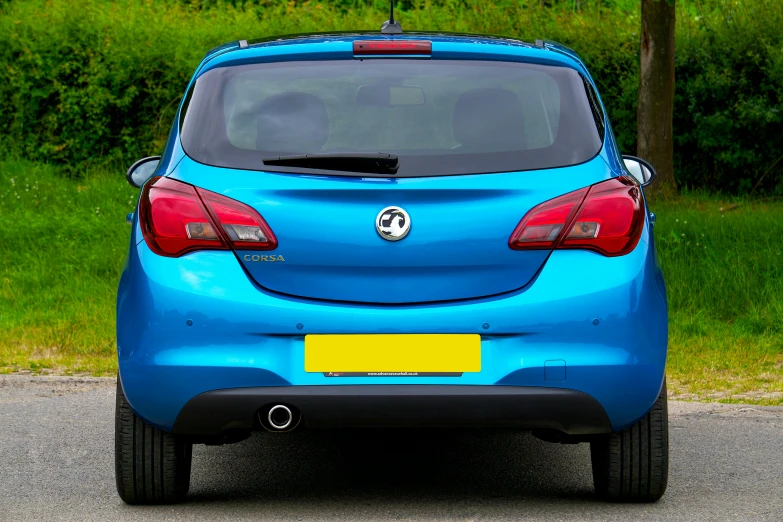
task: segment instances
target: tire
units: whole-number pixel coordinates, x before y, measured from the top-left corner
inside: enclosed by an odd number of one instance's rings
[[[600,498],[612,502],[655,502],[662,497],[667,487],[669,458],[668,421],[666,387],[665,380],[660,395],[649,412],[634,425],[620,432],[602,436],[591,442],[591,457],[594,482],[596,493]]]
[[[115,470],[117,491],[122,500],[129,504],[170,504],[183,500],[188,493],[192,458],[192,444],[184,442],[181,438],[148,425],[134,413],[126,399],[118,377],[116,397],[115,424]]]

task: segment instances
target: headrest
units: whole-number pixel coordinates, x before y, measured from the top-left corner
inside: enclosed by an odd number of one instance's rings
[[[329,120],[325,104],[322,100],[311,94],[300,92],[286,92],[269,96],[263,101],[258,110],[256,146],[258,150],[307,153],[320,151],[327,140],[329,135]]]
[[[525,117],[522,105],[517,95],[511,91],[499,88],[482,88],[466,92],[459,97],[455,106],[453,116],[453,133],[456,140],[466,149],[489,152],[493,151],[522,150],[526,148],[525,127]]]

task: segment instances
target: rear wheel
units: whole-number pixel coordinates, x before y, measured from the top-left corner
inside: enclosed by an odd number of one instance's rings
[[[590,442],[594,483],[597,495],[606,500],[614,502],[654,502],[662,497],[667,487],[669,458],[668,419],[666,387],[664,382],[660,395],[650,411],[634,425],[620,432],[603,436]]]
[[[119,495],[127,504],[165,504],[181,501],[186,496],[189,486],[192,456],[192,444],[184,442],[181,438],[148,425],[134,413],[126,399],[118,377],[116,397],[115,424],[115,462],[116,484]]]

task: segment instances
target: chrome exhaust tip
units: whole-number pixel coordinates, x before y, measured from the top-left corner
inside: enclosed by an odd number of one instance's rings
[[[281,431],[290,427],[293,421],[294,417],[293,413],[287,406],[279,404],[269,409],[267,416],[268,424],[275,430]]]

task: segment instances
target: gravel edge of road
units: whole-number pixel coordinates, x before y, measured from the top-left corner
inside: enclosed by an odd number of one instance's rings
[[[0,374],[0,402],[4,401],[2,396],[4,390],[11,390],[33,392],[37,391],[44,392],[35,395],[42,397],[86,392],[98,388],[114,388],[116,381],[116,377],[68,376],[53,376],[6,374]],[[669,412],[671,416],[711,414],[735,416],[739,415],[761,417],[783,418],[783,406],[758,406],[750,404],[728,404],[713,402],[706,402],[684,401],[669,398]]]

